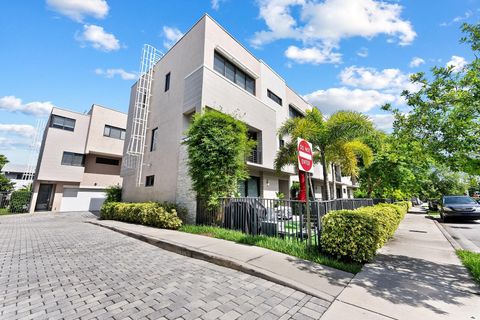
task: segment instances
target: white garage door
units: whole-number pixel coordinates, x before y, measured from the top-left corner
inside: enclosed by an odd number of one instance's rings
[[[99,211],[106,197],[104,191],[96,189],[72,188],[65,188],[63,194],[60,210],[61,212],[70,211]]]

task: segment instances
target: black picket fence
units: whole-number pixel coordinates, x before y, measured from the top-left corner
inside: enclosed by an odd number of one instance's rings
[[[197,202],[197,208],[196,223],[202,225],[212,225],[243,232],[250,235],[264,235],[303,241],[308,239],[308,229],[306,203],[298,200],[265,199],[260,198],[221,198],[216,206],[208,206],[201,198]],[[321,218],[330,211],[346,209],[351,210],[366,206],[371,206],[380,202],[373,199],[338,199],[327,201],[309,201],[310,215],[310,232],[313,245],[318,246],[322,227]]]

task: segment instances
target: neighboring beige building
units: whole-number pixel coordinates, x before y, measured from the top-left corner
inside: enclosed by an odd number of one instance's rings
[[[303,115],[312,106],[290,88],[281,77],[266,64],[252,55],[248,50],[208,15],[204,15],[155,65],[147,124],[146,145],[140,179],[137,179],[135,170],[123,170],[123,198],[127,201],[145,201],[149,200],[177,202],[189,208],[192,220],[195,209],[195,197],[187,172],[185,147],[180,145],[194,113],[200,112],[206,107],[237,116],[248,125],[251,137],[259,142],[257,147],[247,162],[251,177],[239,188],[243,196],[258,196],[272,199],[276,198],[276,192],[283,192],[288,198],[291,183],[298,179],[292,168],[287,168],[280,174],[276,174],[274,167],[274,159],[282,141],[277,135],[277,130],[286,119]],[[353,187],[348,179],[338,177],[337,194],[341,197],[352,197]],[[136,84],[132,87],[127,130],[127,142],[131,135],[135,108]],[[322,178],[321,166],[316,166],[314,174],[314,187],[317,198],[321,198]],[[123,155],[127,154],[127,144]]]
[[[120,175],[121,163],[127,119],[127,115],[121,112],[94,104],[86,115],[57,108],[53,108],[45,130],[40,151],[33,188],[33,194],[29,212],[40,211],[94,211],[99,210],[105,198],[104,187],[123,184]]]

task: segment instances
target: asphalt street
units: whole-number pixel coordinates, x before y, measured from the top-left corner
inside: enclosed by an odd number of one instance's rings
[[[480,220],[472,221],[460,221],[459,220],[446,223],[441,222],[442,225],[447,231],[460,245],[463,249],[472,251],[480,253]]]

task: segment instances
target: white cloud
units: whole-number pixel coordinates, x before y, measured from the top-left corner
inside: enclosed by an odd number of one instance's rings
[[[22,103],[22,100],[14,96],[5,96],[0,99],[0,110],[12,112],[20,112],[28,115],[32,115],[41,117],[49,114],[52,108],[55,107],[51,102],[38,102],[38,101],[26,103],[26,104]]]
[[[224,0],[211,0],[211,5],[212,9],[217,10],[220,8],[220,3],[226,1]]]
[[[446,63],[446,67],[452,67],[454,72],[458,72],[462,70],[467,64],[467,61],[462,57],[453,55],[450,60]]]
[[[393,127],[394,117],[392,114],[376,114],[372,115],[368,115],[370,119],[372,119],[373,122],[377,128],[378,129],[386,131],[391,131]]]
[[[78,34],[75,36],[76,40],[81,42],[84,46],[87,43],[91,45],[93,48],[107,52],[117,50],[121,48],[120,43],[118,39],[112,34],[105,31],[103,27],[95,25],[83,25],[84,31],[79,36]]]
[[[401,45],[408,45],[417,37],[410,22],[401,18],[402,7],[398,4],[369,0],[326,0],[322,2],[318,2],[303,0],[259,0],[260,14],[269,29],[256,32],[251,42],[255,48],[279,39],[290,39],[301,41],[306,49],[318,48],[321,53],[330,52],[334,49],[338,49],[340,40],[353,37],[363,37],[369,39],[381,34],[387,35],[390,41],[395,40]],[[299,18],[294,17],[292,7],[299,7]],[[334,64],[337,60],[331,60]]]
[[[368,57],[369,52],[368,49],[369,48],[363,47],[359,49],[356,54],[361,57],[364,58]]]
[[[121,79],[126,80],[133,80],[137,79],[137,74],[134,72],[128,72],[123,69],[119,68],[104,69],[98,68],[94,70],[97,75],[102,75],[106,77],[107,78],[113,78],[118,75]]]
[[[165,48],[170,49],[184,34],[177,28],[165,26],[163,26],[163,34],[164,40],[163,45],[164,43]]]
[[[448,26],[449,26],[453,24],[458,23],[469,18],[473,15],[473,12],[470,10],[466,11],[463,16],[457,16],[450,21],[448,22],[444,22],[439,25],[445,27]]]
[[[327,50],[321,50],[315,47],[309,48],[299,48],[295,46],[290,46],[285,52],[285,56],[299,63],[310,63],[314,64],[329,63],[341,63],[341,54],[332,52]]]
[[[394,102],[396,99],[395,95],[382,93],[376,90],[349,89],[344,87],[332,88],[324,90],[319,90],[311,93],[304,96],[305,99],[318,108],[324,113],[329,114],[339,110],[352,110],[362,112],[366,112],[371,110],[376,107],[379,107],[385,104]]]
[[[384,69],[379,71],[374,68],[369,68],[353,66],[346,68],[341,71],[340,76],[341,82],[345,85],[367,89],[384,90],[394,91],[406,89],[409,87],[410,82],[409,75],[403,73],[398,69]]]
[[[14,124],[0,124],[0,132],[11,133],[29,138],[35,136],[36,131],[34,127],[30,125]]]
[[[105,0],[47,0],[47,5],[53,10],[74,20],[81,23],[86,16],[91,16],[98,19],[102,19],[106,17],[109,10],[109,6]]]
[[[425,64],[425,60],[419,57],[413,57],[409,65],[412,68],[418,67],[423,64]]]

